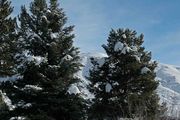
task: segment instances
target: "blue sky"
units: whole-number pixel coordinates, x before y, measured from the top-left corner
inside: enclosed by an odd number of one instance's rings
[[[119,0],[60,0],[60,7],[64,8],[65,13],[68,17],[68,24],[75,25],[75,35],[76,33],[75,44],[76,46],[80,47],[81,51],[86,52],[104,52],[101,46],[102,44],[106,44],[107,37],[111,28],[115,29],[120,28],[129,28],[137,31],[138,34],[143,33],[145,37],[144,36],[144,41],[145,41],[144,45],[147,50],[152,51],[153,59],[163,63],[178,65],[180,65],[180,12],[179,14],[180,8],[180,0]],[[13,14],[16,15],[19,13],[20,6],[24,4],[28,6],[28,3],[32,0],[12,0],[15,10]]]

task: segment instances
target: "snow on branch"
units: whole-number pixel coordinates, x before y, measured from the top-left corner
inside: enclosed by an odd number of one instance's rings
[[[74,94],[77,95],[75,94],[80,94],[80,91],[78,87],[74,84],[73,84],[69,87],[68,92],[70,95]]]
[[[111,84],[107,83],[105,87],[105,90],[108,94],[112,89],[112,88]]]
[[[22,89],[24,90],[28,90],[41,91],[42,89],[43,88],[36,86],[38,85],[24,85],[26,86]]]
[[[12,104],[11,100],[10,100],[6,94],[7,93],[3,93],[0,89],[0,93],[2,97],[2,99],[6,105],[7,105],[9,110],[11,111],[15,109],[15,106],[13,105]]]
[[[149,68],[145,67],[144,66],[141,70],[141,74],[145,74],[151,71]]]

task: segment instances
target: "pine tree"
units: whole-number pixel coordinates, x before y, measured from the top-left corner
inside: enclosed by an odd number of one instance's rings
[[[7,0],[0,0],[0,75],[1,77],[5,77],[10,76],[14,74],[13,67],[14,64],[13,59],[13,55],[15,48],[15,40],[16,36],[15,35],[16,19],[12,19],[10,16],[13,10],[13,8],[9,5],[12,3]]]
[[[66,26],[67,18],[65,14],[58,4],[57,0],[50,0],[49,7],[45,0],[34,0],[30,5],[30,14],[27,11],[24,5],[22,8],[21,13],[19,17],[20,25],[18,44],[18,52],[15,56],[17,65],[16,66],[18,72],[21,76],[18,80],[11,82],[6,82],[1,85],[3,90],[7,93],[7,95],[11,100],[15,108],[8,113],[9,118],[14,117],[22,116],[26,118],[26,119],[37,120],[83,120],[85,116],[84,103],[83,99],[76,93],[72,94],[69,90],[71,85],[75,85],[78,80],[74,74],[79,70],[81,65],[79,61],[80,61],[79,52],[78,48],[73,46],[73,42],[74,34],[72,34],[73,26]]]
[[[125,30],[121,29],[116,30],[111,30],[107,41],[108,41],[107,45],[102,45],[108,56],[99,60],[92,58],[93,69],[90,71],[90,75],[89,79],[92,83],[91,86],[91,90],[95,94],[95,98],[91,107],[89,111],[89,119],[96,119],[101,120],[105,119],[116,120],[120,117],[126,117],[130,118],[137,117],[143,117],[143,119],[147,119],[154,120],[159,109],[159,105],[158,104],[159,100],[158,96],[155,91],[159,83],[155,79],[156,75],[154,71],[156,66],[156,62],[151,61],[151,52],[145,51],[145,49],[142,45],[144,41],[143,40],[143,35],[137,36],[137,32],[127,29]]]
[[[14,68],[14,64],[15,65],[13,57],[15,53],[16,48],[15,45],[17,36],[15,31],[16,27],[16,19],[11,17],[11,12],[12,14],[13,9],[11,6],[11,2],[8,0],[0,0],[0,74],[1,80],[5,80],[3,78],[7,79],[5,78],[9,77],[10,78],[17,73],[15,72]],[[0,119],[5,120],[8,118],[5,116],[5,112],[6,114],[8,110],[8,106],[4,103],[1,92],[2,94],[2,92],[0,87]]]

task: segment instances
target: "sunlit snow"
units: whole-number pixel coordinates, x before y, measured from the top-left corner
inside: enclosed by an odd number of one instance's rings
[[[147,67],[143,67],[141,70],[141,74],[147,74],[145,73],[152,71]]]
[[[78,87],[75,85],[73,84],[69,87],[68,92],[70,94],[75,94],[75,95],[80,93],[80,91]]]
[[[124,44],[120,42],[117,42],[114,47],[114,51],[116,51],[116,52],[120,51],[124,48]]]
[[[111,84],[107,83],[105,87],[105,90],[107,93],[111,91],[112,89],[112,88]]]

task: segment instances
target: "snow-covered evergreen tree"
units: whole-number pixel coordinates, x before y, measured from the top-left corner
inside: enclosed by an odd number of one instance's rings
[[[146,49],[142,46],[143,42],[143,35],[137,36],[136,32],[128,29],[124,30],[119,28],[117,31],[113,30],[110,33],[107,41],[108,41],[107,45],[102,45],[108,56],[98,61],[92,58],[93,68],[90,72],[89,80],[93,83],[91,85],[91,89],[95,95],[95,98],[89,113],[89,120],[94,118],[99,120],[108,119],[112,120],[116,120],[120,117],[131,117],[129,118],[138,117],[147,117],[143,119],[151,119],[149,120],[155,119],[157,112],[158,114],[159,107],[158,103],[159,99],[155,91],[158,85],[158,82],[154,80],[156,75],[154,71],[156,66],[156,62],[151,62],[151,53],[144,50]]]
[[[3,90],[7,93],[7,95],[11,100],[14,107],[7,115],[10,117],[15,117],[22,116],[28,119],[35,120],[84,120],[84,103],[83,99],[79,96],[79,92],[71,91],[73,85],[78,90],[78,89],[74,84],[77,82],[78,78],[76,78],[74,74],[79,70],[81,65],[79,61],[80,60],[78,48],[73,46],[73,42],[74,34],[72,34],[73,26],[66,26],[67,17],[65,15],[63,11],[58,4],[58,0],[50,0],[50,4],[48,6],[45,0],[34,0],[30,5],[30,14],[23,5],[19,18],[20,26],[18,44],[18,51],[15,56],[16,60],[18,73],[22,76],[18,80],[11,82],[5,82],[2,86]]]
[[[11,16],[10,16],[13,10],[13,8],[9,5],[12,3],[8,1],[10,0],[0,0],[0,75],[1,77],[5,77],[10,76],[14,74],[13,67],[14,64],[13,59],[13,52],[15,48],[14,43],[15,45],[15,30],[16,22],[15,18],[11,18]]]
[[[16,40],[17,36],[15,31],[16,25],[16,19],[11,17],[11,12],[12,14],[13,9],[11,6],[11,2],[8,0],[0,0],[0,77],[2,81],[0,82],[3,82],[3,80],[7,80],[7,78],[11,78],[12,76],[16,74],[16,73],[14,69],[15,64],[14,59],[13,57],[15,53],[16,47],[15,48]],[[7,119],[5,115],[3,114],[7,113],[8,109],[7,105],[5,103],[3,98],[4,98],[2,94],[1,87],[0,88],[0,119],[4,120]]]

